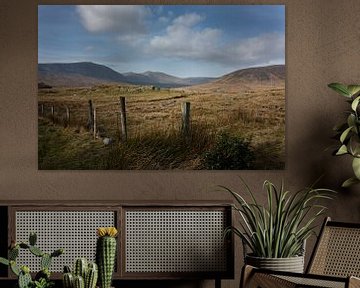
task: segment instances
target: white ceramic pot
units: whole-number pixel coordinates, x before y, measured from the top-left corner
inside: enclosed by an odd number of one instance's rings
[[[286,258],[271,258],[255,257],[250,255],[246,255],[245,259],[245,263],[252,266],[264,269],[266,269],[278,271],[282,271],[302,273],[304,272],[304,256],[298,256]]]

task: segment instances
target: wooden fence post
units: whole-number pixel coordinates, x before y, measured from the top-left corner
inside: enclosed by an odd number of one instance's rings
[[[119,101],[120,107],[120,116],[121,126],[120,124],[121,129],[120,133],[122,142],[123,141],[127,141],[127,131],[126,114],[126,106],[125,97],[120,97]]]
[[[96,139],[97,125],[97,118],[96,107],[94,107],[93,112],[93,133],[94,139]]]
[[[44,104],[41,104],[40,108],[41,116],[44,117]]]
[[[66,111],[66,126],[69,127],[70,125],[70,108],[67,106],[65,107]]]
[[[52,122],[55,123],[55,108],[53,104],[51,107],[51,114]]]
[[[190,102],[184,102],[186,103],[182,103],[181,109],[182,115],[182,133],[186,136],[188,136],[190,131]]]
[[[88,111],[88,128],[90,132],[93,131],[93,118],[94,120],[93,109],[92,100],[89,100],[88,103],[89,104]]]

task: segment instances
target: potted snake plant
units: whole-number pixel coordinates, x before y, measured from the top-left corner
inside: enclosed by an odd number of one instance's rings
[[[244,246],[244,263],[255,267],[281,271],[297,272],[302,273],[304,269],[304,253],[305,241],[313,234],[316,227],[316,220],[325,213],[326,207],[319,204],[319,200],[331,199],[334,191],[327,189],[322,189],[306,188],[294,193],[285,190],[283,184],[278,189],[271,181],[266,180],[263,185],[267,195],[267,201],[266,205],[260,204],[249,187],[244,183],[246,193],[252,201],[248,201],[238,193],[226,187],[220,186],[232,195],[236,201],[233,207],[240,217],[239,226],[237,227],[233,226],[226,229],[226,234],[230,232],[241,238]]]

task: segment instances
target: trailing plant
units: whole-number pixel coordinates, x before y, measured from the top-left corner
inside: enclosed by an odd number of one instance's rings
[[[112,276],[114,269],[116,254],[116,237],[118,233],[117,229],[114,227],[102,227],[97,229],[97,235],[98,235],[96,251],[96,257],[97,263],[99,270],[99,284],[100,288],[110,288],[111,286]]]
[[[225,234],[232,232],[241,238],[244,244],[248,246],[252,252],[252,256],[258,257],[275,258],[286,258],[301,255],[304,243],[314,231],[315,226],[314,221],[325,212],[326,207],[318,204],[318,200],[325,199],[332,199],[331,195],[334,191],[326,189],[305,188],[295,193],[291,193],[284,190],[283,182],[279,190],[271,181],[266,180],[263,185],[267,195],[267,201],[266,206],[261,205],[256,199],[248,185],[243,181],[246,192],[250,197],[252,201],[246,201],[241,195],[226,187],[220,186],[223,189],[230,193],[237,202],[232,206],[240,215],[239,227],[230,227],[226,229]]]
[[[70,267],[66,266],[64,267],[63,280],[63,288],[95,288],[97,283],[98,275],[98,269],[97,264],[92,262],[88,263],[87,259],[83,258],[79,258],[75,260],[73,272],[72,273]]]
[[[10,266],[11,271],[18,277],[18,288],[48,288],[53,286],[54,284],[50,279],[51,274],[49,269],[53,258],[59,256],[63,254],[63,249],[58,249],[51,253],[51,254],[43,252],[40,248],[36,246],[37,238],[36,233],[30,233],[29,239],[29,243],[20,242],[18,243],[12,243],[9,249],[8,254],[8,259],[0,257],[0,263],[5,265]],[[19,255],[20,249],[27,250],[34,255],[40,258],[40,265],[41,269],[35,276],[34,281],[30,274],[30,270],[28,266],[24,265],[20,267],[16,262],[16,260]]]
[[[354,173],[354,177],[352,177],[343,182],[342,187],[348,187],[354,184],[360,183],[360,109],[359,105],[360,97],[360,85],[346,85],[338,83],[332,83],[327,86],[332,89],[341,95],[347,98],[347,101],[350,105],[350,110],[346,111],[347,116],[347,120],[346,122],[336,126],[334,129],[338,134],[337,136],[340,142],[340,145],[333,154],[339,156],[348,154],[353,158],[352,163],[352,168]]]

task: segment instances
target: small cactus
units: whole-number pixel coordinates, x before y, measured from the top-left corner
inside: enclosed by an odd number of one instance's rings
[[[85,285],[84,280],[82,276],[75,276],[74,279],[73,284],[74,282],[74,288],[85,288]]]
[[[65,273],[64,273],[62,278],[63,282],[63,287],[66,288],[73,288],[74,284],[74,277],[72,273],[71,272],[67,272]]]
[[[86,264],[88,263],[87,259],[83,258],[77,258],[74,264],[74,271],[72,274],[69,266],[64,266],[63,280],[63,284],[64,288],[95,288],[97,283],[98,275],[98,269],[96,263],[92,263]]]
[[[108,227],[104,228],[97,228],[97,234],[99,237],[97,241],[96,253],[96,257],[97,263],[99,270],[99,280],[101,288],[110,288],[111,286],[112,276],[114,269],[116,254],[116,241],[117,231],[115,227]]]
[[[8,252],[8,259],[0,257],[0,263],[5,265],[10,266],[11,271],[18,277],[18,284],[19,288],[40,287],[49,287],[52,283],[50,280],[50,273],[49,269],[51,264],[52,258],[59,256],[64,253],[63,249],[59,249],[50,254],[42,252],[36,245],[37,237],[35,233],[30,233],[29,240],[29,244],[23,242],[17,243],[12,239]],[[20,249],[30,250],[28,251],[37,257],[41,257],[41,264],[40,262],[41,270],[35,275],[35,281],[33,281],[30,274],[30,270],[28,266],[22,266],[21,268],[17,265],[16,260],[19,254]]]
[[[64,253],[64,250],[62,249],[59,249],[55,250],[55,251],[51,253],[51,257],[57,257]]]
[[[35,280],[39,280],[38,281],[42,279],[42,278],[44,279],[48,279],[46,280],[50,279],[50,276],[51,274],[48,268],[45,268],[41,270],[35,275]]]
[[[15,246],[15,247],[9,250],[8,253],[9,260],[13,260],[15,261],[19,254],[19,246]]]
[[[52,258],[50,254],[44,253],[42,257],[41,258],[41,264],[40,262],[41,269],[49,269],[52,261]]]
[[[29,273],[30,271],[28,267],[26,266],[25,266],[21,268],[21,272],[20,272],[18,280],[18,284],[19,288],[28,288],[31,283],[32,283],[32,279],[30,273]]]
[[[37,241],[37,234],[33,232],[31,232],[29,236],[29,243],[31,246],[35,246]]]
[[[65,267],[64,265],[63,273],[71,273],[71,268],[70,267],[66,265]]]
[[[30,252],[34,255],[38,257],[42,257],[44,253],[37,247],[35,246],[30,246],[29,249]]]
[[[86,273],[88,266],[88,262],[86,258],[78,258],[75,262],[74,270],[74,274],[77,276],[81,276],[84,280],[85,279]]]
[[[17,276],[19,276],[20,272],[21,272],[20,268],[19,268],[14,260],[12,260],[10,262],[9,261],[10,267],[13,273]]]
[[[96,286],[97,281],[98,277],[98,267],[96,263],[89,263],[87,273],[86,271],[85,284],[85,288],[95,288]]]

